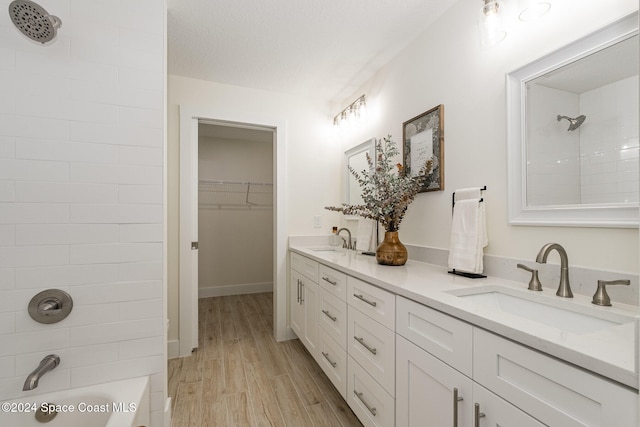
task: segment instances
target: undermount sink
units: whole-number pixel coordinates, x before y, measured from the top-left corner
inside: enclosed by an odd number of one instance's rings
[[[314,252],[323,252],[327,253],[331,252],[335,252],[340,253],[345,251],[341,248],[336,246],[322,246],[320,247],[312,247],[308,249],[310,249]]]
[[[509,314],[558,329],[562,331],[577,334],[583,334],[595,332],[634,321],[634,318],[611,312],[601,311],[596,308],[575,304],[565,300],[554,300],[555,297],[549,297],[498,287],[483,287],[483,288],[455,290],[448,292],[451,294],[495,311]]]

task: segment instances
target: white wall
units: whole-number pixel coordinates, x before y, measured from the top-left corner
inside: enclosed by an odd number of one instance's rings
[[[260,183],[273,184],[273,142],[237,140],[205,137],[199,135],[199,179],[220,182],[251,182],[249,200],[258,205],[253,207],[241,206],[246,200],[245,186],[233,184],[206,186],[199,191],[198,233],[199,249],[198,277],[199,297],[230,295],[273,290],[273,186],[261,186]],[[271,132],[265,131],[271,139]]]
[[[637,9],[637,0],[620,0],[613,2],[587,2],[572,0],[554,2],[552,10],[542,22],[521,24],[497,47],[485,50],[480,49],[476,24],[478,4],[477,0],[460,0],[420,37],[350,97],[336,107],[344,106],[363,93],[367,95],[369,120],[367,126],[342,138],[342,149],[346,150],[373,136],[380,137],[391,133],[396,141],[401,142],[403,122],[439,104],[445,105],[444,123],[445,191],[420,194],[410,208],[400,230],[400,237],[403,242],[417,245],[448,249],[451,218],[451,192],[458,188],[487,185],[488,189],[485,197],[488,220],[489,245],[485,254],[533,260],[540,247],[547,242],[555,241],[566,247],[571,265],[633,273],[638,273],[638,231],[630,229],[576,228],[509,226],[507,220],[505,74]]]
[[[62,18],[63,25],[54,44],[44,46],[26,39],[13,26],[5,9],[0,15],[0,302],[0,400],[139,376],[151,375],[154,426],[162,425],[165,366],[162,265],[163,237],[162,179],[163,175],[164,17],[164,0],[139,0],[124,2],[108,2],[93,0],[55,0],[44,5],[49,12]],[[59,324],[41,325],[27,315],[27,305],[32,296],[48,287],[67,290],[75,302],[70,316]],[[35,391],[22,392],[22,385],[29,372],[50,352],[61,356],[61,365],[44,376]]]
[[[169,201],[168,220],[169,234],[168,238],[169,262],[168,267],[169,341],[178,340],[179,322],[179,288],[178,284],[179,266],[178,236],[179,226],[179,105],[210,111],[241,112],[280,119],[286,122],[286,186],[277,190],[285,192],[287,201],[287,235],[318,234],[330,234],[331,213],[324,210],[324,206],[339,203],[341,187],[340,167],[343,155],[339,140],[330,138],[331,112],[327,103],[320,100],[233,86],[176,76],[169,76],[168,89],[168,193]],[[322,215],[322,228],[314,229],[313,224],[313,215]]]

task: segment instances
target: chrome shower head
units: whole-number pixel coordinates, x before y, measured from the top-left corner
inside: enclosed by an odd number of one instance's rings
[[[567,116],[565,116],[557,115],[557,121],[561,121],[561,119],[566,119],[568,120],[570,124],[568,129],[566,130],[571,131],[573,131],[577,129],[582,125],[586,118],[586,116],[585,115],[581,115],[575,118],[571,118]]]
[[[29,0],[14,0],[9,6],[9,12],[11,19],[16,27],[28,38],[43,44],[52,40],[56,37],[57,29],[61,27],[62,23],[58,17],[51,15],[43,8],[37,4]]]

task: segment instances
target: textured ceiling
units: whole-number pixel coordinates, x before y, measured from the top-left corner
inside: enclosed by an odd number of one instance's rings
[[[169,73],[194,78],[247,87],[340,101],[353,92],[404,47],[422,32],[457,0],[168,0],[168,25]]]

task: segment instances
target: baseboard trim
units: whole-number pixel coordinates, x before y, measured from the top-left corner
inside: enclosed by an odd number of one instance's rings
[[[269,292],[273,291],[273,283],[269,282],[267,283],[259,283],[247,284],[231,285],[219,286],[203,287],[199,288],[199,298],[205,298],[221,296],[236,295],[256,293]]]

